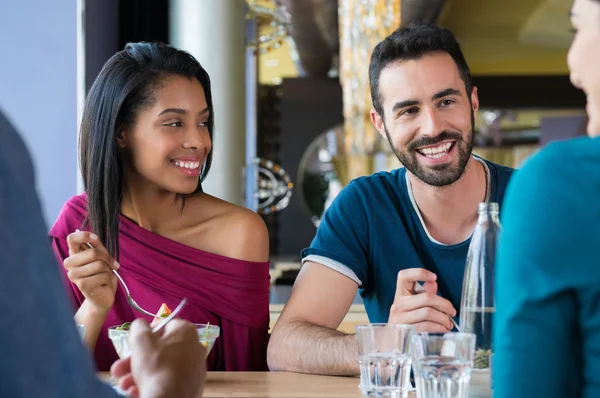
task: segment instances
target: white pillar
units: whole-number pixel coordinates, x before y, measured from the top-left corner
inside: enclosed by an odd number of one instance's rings
[[[174,47],[190,52],[208,72],[211,80],[211,87],[215,117],[214,148],[212,168],[203,185],[205,192],[238,205],[243,205],[243,168],[245,164],[245,123],[246,119],[245,100],[245,0],[171,0],[170,13],[170,41]]]

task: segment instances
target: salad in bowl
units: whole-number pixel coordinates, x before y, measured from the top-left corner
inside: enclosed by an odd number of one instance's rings
[[[110,326],[108,330],[108,335],[117,353],[120,358],[127,358],[130,354],[128,339],[131,322],[126,322],[121,325]],[[220,334],[220,327],[215,325],[198,323],[199,324],[194,324],[197,330],[199,342],[206,348],[206,356],[209,355],[216,341]],[[151,325],[160,322],[164,318],[168,316],[171,312],[167,305],[163,303],[156,315]]]

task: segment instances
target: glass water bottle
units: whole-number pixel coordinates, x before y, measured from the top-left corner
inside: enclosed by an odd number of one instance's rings
[[[494,280],[497,245],[501,232],[501,226],[499,220],[499,208],[498,203],[480,203],[478,210],[479,216],[477,224],[474,230],[468,252],[463,284],[460,313],[460,331],[476,334],[476,351],[473,365],[475,369],[489,369],[492,350],[492,338],[493,316],[495,312]]]

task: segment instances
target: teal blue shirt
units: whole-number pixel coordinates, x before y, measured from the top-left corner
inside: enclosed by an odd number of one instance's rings
[[[586,138],[551,144],[531,159],[517,172],[508,188],[502,219],[504,230],[499,247],[496,284],[497,312],[495,317],[493,370],[495,397],[506,398],[531,397],[557,398],[600,397],[600,139]]]
[[[456,245],[444,245],[432,240],[423,225],[406,178],[406,169],[402,168],[389,172],[382,172],[356,179],[343,189],[325,213],[311,246],[302,252],[303,258],[313,260],[342,272],[358,283],[370,322],[387,322],[396,289],[397,275],[400,270],[408,268],[424,268],[436,274],[440,294],[448,299],[459,311],[465,264],[470,238]],[[487,161],[483,161],[489,171],[489,200],[502,204],[504,193],[513,170]]]

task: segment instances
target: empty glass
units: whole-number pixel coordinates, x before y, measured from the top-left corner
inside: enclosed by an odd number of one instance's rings
[[[414,331],[414,327],[409,325],[387,324],[380,324],[360,325],[356,327],[359,356],[361,390],[364,396],[387,398],[407,398],[410,387],[410,370],[411,366],[410,347],[410,338]]]
[[[411,338],[411,346],[414,374],[418,398],[468,398],[472,367],[475,350],[475,335],[470,333],[447,333],[443,334],[431,333],[416,333]]]

